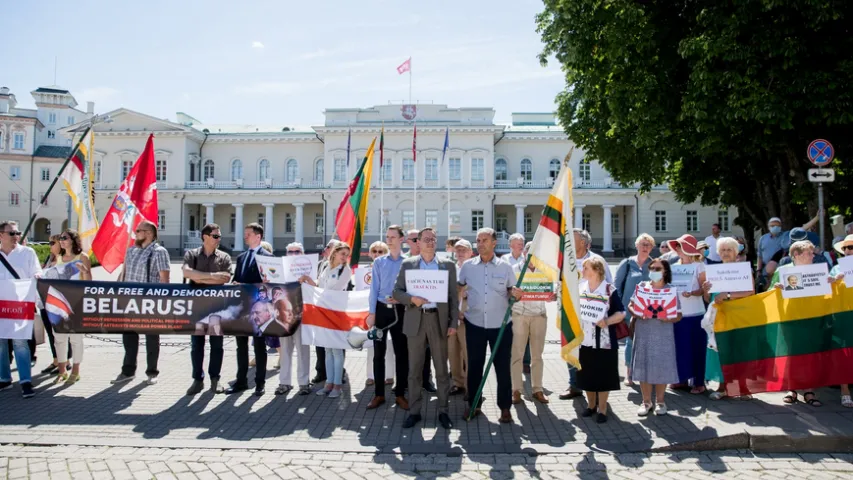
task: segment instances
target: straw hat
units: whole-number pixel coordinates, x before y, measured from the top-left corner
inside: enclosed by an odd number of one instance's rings
[[[701,255],[697,248],[697,240],[692,235],[686,234],[675,240],[670,240],[667,242],[671,250],[675,250],[676,246],[680,246],[683,252],[688,255]]]
[[[853,235],[847,235],[842,241],[835,243],[834,247],[836,251],[843,255],[846,255],[845,250],[844,252],[843,247],[848,246],[853,246]]]

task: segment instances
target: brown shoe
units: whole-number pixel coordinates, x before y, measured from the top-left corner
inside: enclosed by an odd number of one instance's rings
[[[365,385],[369,387],[370,386],[374,386],[375,384],[375,380],[373,379],[367,379],[365,383]]]
[[[513,392],[512,397],[512,404],[516,405],[519,404],[523,403],[521,392],[517,390]]]
[[[573,388],[569,388],[563,393],[559,395],[559,399],[563,400],[567,400],[579,397],[583,394],[581,390]]]
[[[385,403],[385,398],[382,396],[375,396],[370,402],[367,407],[368,410],[376,409],[377,408]]]
[[[548,398],[542,391],[533,393],[533,398],[540,403],[544,404],[548,404],[549,403],[549,399]]]
[[[469,419],[469,417],[471,413],[471,408],[469,405],[465,410],[463,416],[463,417],[467,422]],[[476,408],[471,419],[475,418],[481,414],[482,414],[482,412],[480,408]]]
[[[501,411],[501,415],[499,419],[499,422],[504,424],[513,423],[513,418],[510,410],[508,409],[502,409]]]
[[[405,397],[401,396],[397,396],[395,402],[398,407],[404,410],[408,411],[409,409],[409,404]]]

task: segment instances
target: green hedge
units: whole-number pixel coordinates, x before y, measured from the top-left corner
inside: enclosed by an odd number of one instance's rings
[[[50,245],[33,245],[31,246],[37,254],[39,262],[42,266],[50,254]],[[93,253],[89,255],[92,267],[97,267],[95,266],[101,265]]]

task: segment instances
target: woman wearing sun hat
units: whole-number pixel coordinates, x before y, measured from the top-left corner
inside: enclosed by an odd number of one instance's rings
[[[688,388],[688,382],[692,381],[693,386],[691,393],[700,394],[705,392],[705,350],[707,346],[707,335],[701,325],[706,308],[703,299],[703,285],[706,277],[703,253],[698,249],[697,240],[692,235],[686,234],[678,238],[667,242],[669,246],[679,257],[673,265],[691,266],[692,274],[687,284],[678,286],[678,294],[681,300],[683,319],[674,324],[674,331],[676,351],[676,360],[679,379],[679,383],[671,386],[674,390]]]
[[[847,235],[843,240],[834,244],[834,248],[841,256],[853,256],[853,235]],[[851,399],[851,395],[849,385],[845,384],[841,384],[841,405],[848,408],[853,408],[853,399]],[[840,265],[835,265],[830,272],[830,282],[836,282],[844,279],[844,275],[840,269]]]

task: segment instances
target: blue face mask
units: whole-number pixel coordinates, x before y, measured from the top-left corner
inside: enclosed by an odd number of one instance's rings
[[[663,278],[663,272],[657,271],[652,271],[650,272],[649,273],[649,279],[653,282],[657,282],[662,280]]]
[[[774,235],[776,235],[780,234],[782,230],[781,227],[782,226],[771,226],[769,229],[770,233]]]
[[[740,244],[738,246],[738,253],[742,253],[744,250],[746,245]]]
[[[709,256],[709,251],[708,249],[704,249],[703,251],[702,249],[702,256],[706,258]]]

